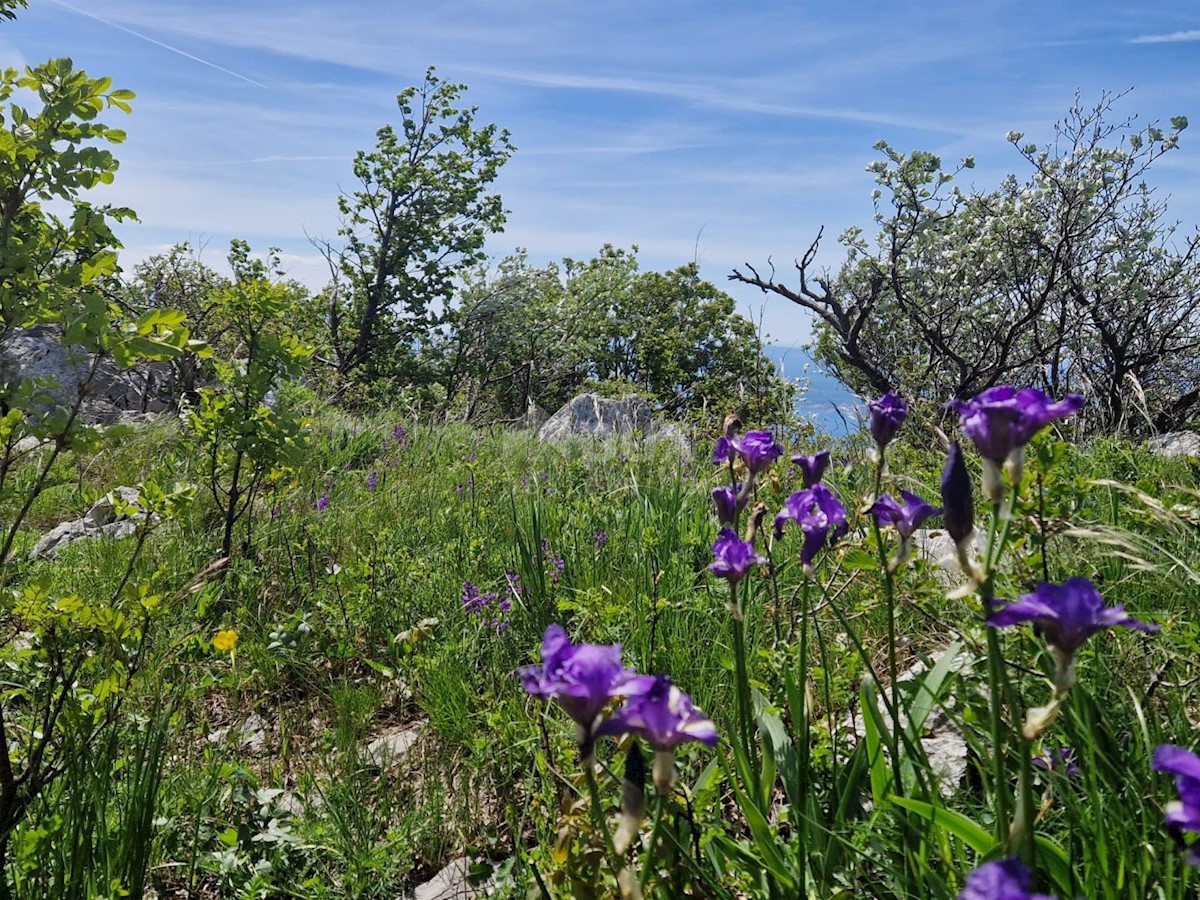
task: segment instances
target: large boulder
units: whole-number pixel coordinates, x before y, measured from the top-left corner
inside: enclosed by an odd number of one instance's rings
[[[1152,453],[1164,457],[1200,457],[1200,434],[1189,431],[1182,431],[1163,434],[1151,437],[1148,442],[1148,448]]]
[[[102,537],[118,539],[132,536],[147,515],[142,507],[140,494],[136,488],[121,486],[96,502],[83,518],[62,523],[41,537],[29,555],[30,560],[44,559],[55,560],[62,549],[78,540]]]
[[[170,366],[165,363],[144,363],[127,370],[120,369],[109,359],[102,360],[89,381],[93,363],[93,355],[81,348],[62,344],[60,329],[49,324],[15,329],[0,339],[0,385],[15,385],[25,379],[33,379],[43,399],[39,405],[47,411],[55,406],[72,407],[82,391],[85,397],[80,413],[83,422],[94,424],[111,424],[127,411],[157,413],[169,408],[172,399],[163,389],[169,380]]]
[[[666,441],[686,452],[688,446],[686,437],[678,426],[672,423],[659,423],[654,419],[650,405],[636,394],[617,399],[590,393],[576,396],[547,420],[539,430],[538,436],[541,441],[560,441],[575,436],[585,435],[603,439],[610,439],[638,434],[647,441]]]

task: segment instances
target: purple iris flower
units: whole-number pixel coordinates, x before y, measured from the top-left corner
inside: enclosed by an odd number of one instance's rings
[[[726,486],[715,488],[711,493],[719,523],[723,526],[731,526],[735,523],[738,511],[744,503],[738,504],[738,497],[742,486],[738,484],[733,486]]]
[[[963,889],[958,896],[958,900],[1055,900],[1048,895],[1030,893],[1031,874],[1022,861],[1017,858],[1009,858],[984,864],[971,873]]]
[[[804,566],[809,567],[817,554],[827,543],[831,545],[847,533],[848,527],[845,509],[825,484],[819,483],[809,488],[793,493],[785,502],[785,507],[775,518],[775,534],[777,539],[782,537],[784,527],[789,520],[797,522],[805,536],[801,554],[801,561]]]
[[[972,484],[961,451],[958,441],[952,441],[942,475],[941,490],[946,529],[958,548],[961,556],[974,531],[974,510]]]
[[[732,438],[727,436],[723,436],[718,439],[714,448],[713,457],[713,461],[714,465],[726,465],[732,463],[736,452]]]
[[[329,500],[328,493],[326,490],[315,502],[314,506],[317,512],[322,512],[329,506]]]
[[[875,518],[878,525],[893,524],[903,540],[907,541],[921,524],[928,519],[942,514],[942,509],[931,506],[918,496],[906,491],[902,491],[903,505],[887,494],[878,498],[869,510]]]
[[[941,515],[942,510],[927,503],[918,496],[906,491],[902,491],[903,504],[886,493],[878,498],[869,510],[878,525],[893,524],[896,528],[900,539],[896,554],[890,564],[893,571],[906,561],[911,551],[911,538],[917,527],[931,517]]]
[[[1182,846],[1183,832],[1200,832],[1200,757],[1180,747],[1167,744],[1156,747],[1151,766],[1156,770],[1174,775],[1179,799],[1167,804],[1165,825]],[[1188,862],[1192,865],[1200,865],[1200,843],[1193,843],[1188,854]]]
[[[870,431],[880,450],[893,440],[908,414],[908,405],[900,396],[893,392],[888,392],[880,398],[868,403]]]
[[[376,471],[372,470],[367,477],[366,484],[368,490],[373,491],[377,488],[379,481],[379,477]]]
[[[637,696],[649,690],[655,681],[652,677],[638,675],[621,664],[621,644],[605,646],[589,644],[572,645],[564,629],[555,623],[546,628],[541,651],[543,665],[523,667],[519,671],[525,690],[533,695],[556,700],[566,713],[590,735],[595,719],[608,703],[616,697]]]
[[[1018,391],[1009,385],[989,388],[967,402],[956,400],[950,404],[962,417],[962,430],[974,443],[982,457],[1000,465],[1015,451],[1023,448],[1036,433],[1052,422],[1078,412],[1084,405],[1084,398],[1078,394],[1068,394],[1062,401],[1054,402],[1043,392],[1032,387]]]
[[[1034,623],[1050,645],[1070,658],[1089,636],[1110,627],[1119,626],[1137,629],[1146,632],[1158,632],[1159,626],[1140,622],[1127,615],[1122,606],[1106,608],[1099,592],[1089,579],[1074,576],[1061,585],[1043,582],[1038,584],[1033,593],[1024,595],[1018,600],[994,609],[988,617],[988,624],[994,627],[1006,627],[1025,622]]]
[[[742,458],[749,472],[756,474],[762,472],[783,454],[783,447],[774,441],[772,433],[768,431],[749,431],[740,439],[734,438],[731,442],[732,446]]]
[[[722,528],[712,548],[715,560],[710,569],[717,576],[735,583],[744,577],[754,565],[765,562],[764,558],[756,553],[752,542],[740,540],[735,532],[727,528]]]
[[[695,707],[690,697],[674,686],[669,676],[661,675],[653,678],[653,682],[647,691],[629,701],[597,729],[597,736],[630,733],[640,736],[656,751],[673,751],[682,743],[693,740],[715,746],[718,738],[714,723]]]
[[[1054,750],[1044,748],[1040,754],[1032,758],[1032,765],[1036,768],[1046,771],[1061,771],[1069,778],[1075,778],[1081,774],[1081,768],[1076,764],[1077,754],[1072,748],[1061,747]]]
[[[791,458],[792,462],[800,468],[802,475],[803,487],[809,488],[820,482],[830,461],[830,450],[825,450],[813,455],[796,455]]]

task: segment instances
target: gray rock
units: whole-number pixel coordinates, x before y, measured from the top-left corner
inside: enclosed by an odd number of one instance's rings
[[[98,538],[120,539],[132,536],[146,516],[146,512],[141,506],[139,493],[135,488],[120,486],[96,502],[83,518],[62,523],[43,535],[28,556],[32,560],[55,560],[62,549],[78,540]],[[121,505],[132,504],[137,510],[131,514],[124,510],[118,515],[114,501],[118,496],[125,502]]]
[[[371,741],[364,749],[364,758],[372,764],[384,770],[395,769],[402,764],[416,742],[425,723],[419,722],[386,732]]]
[[[517,423],[518,428],[524,430],[530,430],[539,429],[550,419],[550,414],[533,400],[529,398],[525,413]]]
[[[962,583],[965,579],[960,570],[955,543],[948,533],[940,528],[914,531],[912,538],[912,548],[914,556],[925,559],[937,567],[937,571],[933,573],[938,581],[947,586],[953,586]],[[975,541],[975,556],[978,557],[979,550],[978,539]]]
[[[493,890],[493,883],[491,879],[478,886],[471,885],[468,879],[470,872],[470,860],[462,857],[451,862],[441,870],[429,881],[417,887],[410,900],[469,900],[473,898],[489,896]]]
[[[646,440],[651,443],[662,443],[668,445],[683,455],[689,455],[691,451],[691,443],[684,430],[679,424],[671,422],[657,424],[647,436]]]
[[[539,439],[543,441],[557,441],[576,435],[588,435],[600,438],[611,438],[640,432],[644,435],[651,424],[651,411],[649,405],[639,397],[634,395],[619,399],[606,398],[594,393],[577,396],[553,415],[539,430]]]
[[[1183,456],[1194,457],[1200,456],[1200,434],[1189,431],[1161,434],[1148,439],[1148,450],[1157,455],[1170,458]]]
[[[683,453],[690,452],[690,445],[682,429],[674,423],[661,423],[654,420],[649,404],[635,394],[618,399],[606,398],[593,393],[577,396],[560,409],[541,426],[538,434],[539,440],[546,442],[560,441],[576,436],[586,435],[606,440],[637,435],[649,442],[661,441],[675,446]]]
[[[208,743],[216,744],[231,740],[247,751],[258,753],[265,749],[269,727],[266,721],[256,713],[252,713],[240,723],[234,726],[217,729],[207,736]]]
[[[943,707],[935,705],[926,718],[921,731],[920,742],[929,762],[930,770],[937,779],[939,791],[943,797],[950,797],[962,786],[968,770],[969,751],[965,739],[957,726],[950,718]],[[927,667],[919,660],[898,676],[898,681],[905,682],[923,675]],[[866,735],[864,715],[860,713],[852,719],[851,726],[855,734],[861,739]],[[880,700],[879,709],[883,721],[890,730],[891,719],[886,703]],[[961,655],[955,659],[954,670],[961,671],[969,665],[967,658]],[[902,726],[907,727],[907,719],[902,713],[901,720]],[[887,689],[880,686],[879,693]],[[950,699],[946,705],[954,705]]]
[[[172,399],[162,391],[171,367],[165,363],[144,363],[127,370],[120,369],[109,359],[102,360],[91,378],[93,356],[83,348],[65,346],[61,341],[61,332],[56,326],[40,325],[11,331],[0,340],[0,383],[16,384],[25,380],[33,380],[38,387],[39,399],[34,405],[33,414],[50,412],[55,406],[71,408],[82,392],[85,398],[80,410],[80,420],[87,424],[109,424],[117,420],[122,411],[159,412],[169,408]]]

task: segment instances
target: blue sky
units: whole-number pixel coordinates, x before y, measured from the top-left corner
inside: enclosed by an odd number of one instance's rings
[[[246,238],[257,249],[279,246],[292,275],[317,287],[324,279],[325,265],[304,235],[335,237],[338,186],[350,188],[353,153],[371,146],[378,126],[398,120],[394,95],[434,64],[447,80],[466,82],[480,118],[508,128],[518,149],[496,184],[510,212],[507,229],[488,244],[497,258],[523,245],[534,262],[593,256],[603,243],[639,246],[643,267],[661,269],[698,259],[705,277],[729,289],[785,345],[805,339],[809,324],[797,308],[724,281],[732,266],[774,259],[784,273],[824,224],[827,236],[819,262],[836,268],[841,254],[833,237],[850,224],[870,227],[873,144],[882,137],[900,149],[931,149],[950,161],[973,154],[978,162],[968,182],[991,188],[1005,171],[1025,172],[1003,135],[1014,129],[1041,143],[1079,92],[1090,105],[1106,90],[1134,89],[1119,110],[1145,121],[1187,114],[1197,125],[1157,167],[1154,183],[1172,195],[1171,212],[1190,226],[1200,218],[1200,5],[1191,0],[1153,3],[891,2],[654,2],[305,0],[31,0],[31,8],[0,28],[0,65],[19,65],[67,54],[80,66],[137,92],[132,117],[116,116],[130,138],[118,151],[122,169],[103,199],[134,207],[142,223],[122,229],[126,265],[184,239],[207,246],[204,259],[219,266],[231,236]]]

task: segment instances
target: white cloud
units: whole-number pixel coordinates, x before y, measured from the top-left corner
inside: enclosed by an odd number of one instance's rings
[[[1193,29],[1161,34],[1144,35],[1131,39],[1130,43],[1139,44],[1172,43],[1200,41],[1200,29]]]

